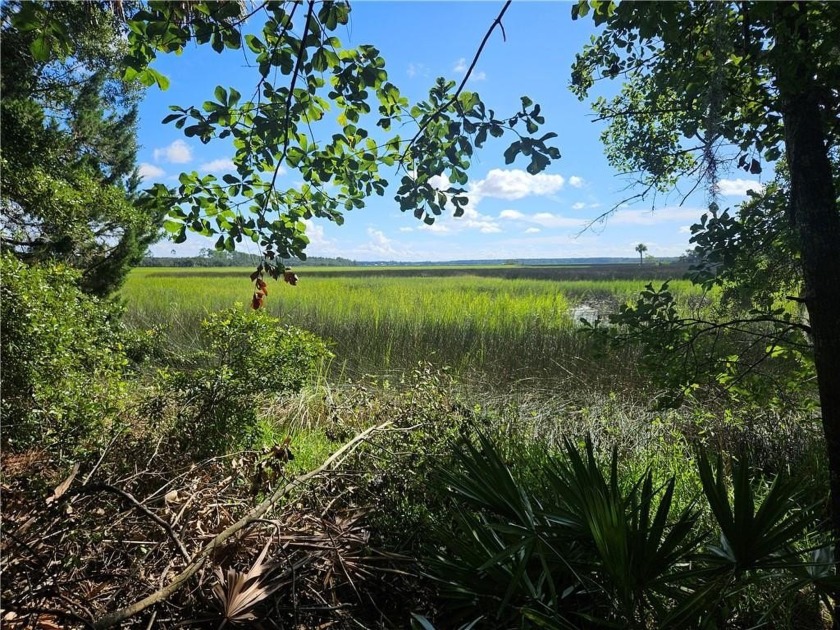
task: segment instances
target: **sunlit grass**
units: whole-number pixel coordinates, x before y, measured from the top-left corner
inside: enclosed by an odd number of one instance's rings
[[[580,381],[633,378],[634,353],[630,348],[611,355],[608,364],[594,356],[589,342],[573,320],[573,308],[580,304],[595,305],[602,313],[634,298],[648,280],[542,280],[477,277],[464,268],[464,275],[446,277],[426,276],[421,268],[411,278],[380,275],[329,276],[306,269],[296,287],[271,280],[265,309],[287,322],[311,330],[330,340],[336,357],[334,370],[353,375],[401,370],[423,361],[453,367],[458,373],[501,382],[533,377]],[[128,306],[127,321],[133,326],[166,330],[172,349],[193,347],[200,322],[207,314],[239,302],[246,309],[254,288],[248,276],[252,269],[232,270],[142,268],[133,272],[121,293]],[[670,285],[685,309],[701,295],[688,281],[675,281]]]

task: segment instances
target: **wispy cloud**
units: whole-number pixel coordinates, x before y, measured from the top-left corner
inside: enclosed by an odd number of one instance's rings
[[[570,176],[568,181],[569,185],[575,188],[579,188],[583,187],[585,183],[584,179],[578,176]]]
[[[153,153],[153,157],[156,162],[164,161],[171,163],[187,163],[191,161],[192,157],[192,152],[189,146],[182,140],[179,139],[174,141],[169,145],[165,147],[154,149]]]
[[[537,225],[543,228],[582,228],[585,224],[582,219],[575,217],[568,217],[558,214],[543,212],[528,214],[515,210],[508,209],[502,211],[499,216],[500,220],[518,221],[525,223]]]
[[[611,215],[607,220],[607,224],[612,225],[652,225],[675,222],[685,223],[687,221],[697,221],[704,212],[704,210],[696,208],[667,207],[654,211],[644,210],[632,210],[626,209],[620,210]]]
[[[218,159],[203,163],[199,166],[199,170],[206,172],[229,172],[235,170],[235,166],[231,159],[225,158]]]
[[[440,234],[444,233],[448,233],[452,230],[439,218],[437,218],[435,222],[430,225],[425,223],[421,223],[418,228],[418,229],[422,231]]]
[[[429,69],[425,64],[421,63],[409,63],[407,70],[407,74],[409,78],[413,78],[416,76],[425,77],[429,77]]]
[[[366,230],[370,240],[366,247],[370,251],[379,255],[395,255],[399,253],[390,239],[380,230],[369,228]]]
[[[466,58],[461,57],[455,64],[452,69],[453,72],[457,74],[464,74],[468,71],[469,65]],[[472,81],[484,81],[488,78],[486,72],[475,70],[471,74],[469,80]]]
[[[533,234],[541,232],[540,228],[532,227],[530,227],[526,229],[524,233],[527,234]]]
[[[580,210],[586,208],[586,204],[582,202],[576,202],[570,207],[574,210]]]

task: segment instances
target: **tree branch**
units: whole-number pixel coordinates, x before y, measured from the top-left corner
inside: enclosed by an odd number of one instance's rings
[[[430,114],[425,117],[418,130],[407,146],[400,161],[404,161],[407,153],[411,147],[419,138],[431,122],[440,114],[457,101],[458,97],[463,90],[473,71],[477,63],[490,36],[497,26],[502,30],[503,37],[506,41],[506,36],[503,25],[501,21],[504,15],[511,4],[513,0],[507,0],[499,14],[494,20],[485,34],[462,81],[451,98]]]
[[[284,161],[288,150],[290,140],[289,131],[289,126],[291,115],[291,109],[294,96],[294,90],[300,70],[305,51],[305,41],[310,29],[310,21],[313,16],[315,1],[310,0],[306,17],[304,29],[301,38],[300,48],[292,74],[286,106],[284,121],[284,142],[282,154],[278,159],[273,173],[270,185],[266,193],[261,212],[265,212],[271,195],[274,190],[277,177]]]
[[[87,494],[99,491],[105,491],[118,495],[151,519],[162,528],[163,528],[169,537],[175,544],[179,552],[187,563],[191,562],[191,557],[180,539],[169,524],[158,516],[129,493],[121,489],[111,485],[103,483],[97,483],[80,487],[74,491],[67,493],[67,497],[80,494]]]

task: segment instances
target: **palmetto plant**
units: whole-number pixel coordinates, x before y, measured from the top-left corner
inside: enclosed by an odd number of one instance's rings
[[[601,613],[605,620],[620,620],[625,627],[636,626],[647,627],[651,619],[659,619],[665,614],[684,573],[681,568],[690,554],[696,550],[702,538],[695,530],[698,512],[690,506],[677,515],[672,515],[675,481],[672,477],[661,487],[655,489],[652,473],[648,471],[623,491],[619,478],[617,453],[613,452],[609,465],[609,478],[605,477],[596,457],[591,443],[587,443],[583,454],[571,443],[567,441],[564,456],[551,458],[548,473],[549,486],[555,491],[555,501],[578,520],[582,535],[581,543],[586,549],[585,561],[576,572],[588,588],[599,594],[596,600],[610,603]]]
[[[674,506],[675,480],[657,486],[650,471],[631,479],[621,478],[616,452],[605,465],[599,461],[590,442],[582,449],[568,441],[562,453],[548,456],[541,485],[521,480],[488,438],[480,435],[476,443],[464,442],[456,447],[457,468],[439,471],[457,506],[451,526],[441,533],[441,545],[431,553],[427,563],[428,573],[439,581],[441,594],[450,605],[447,621],[454,618],[483,627],[585,628],[589,627],[660,628],[705,627],[726,620],[727,611],[734,610],[746,587],[772,578],[781,600],[808,585],[825,590],[833,580],[828,551],[815,551],[811,561],[802,560],[802,544],[814,525],[814,509],[799,507],[796,501],[803,482],[778,476],[759,499],[747,465],[735,463],[730,485],[719,461],[716,474],[704,454],[697,457],[705,499],[717,533],[699,525],[703,505],[699,500],[678,512]]]
[[[236,624],[247,624],[257,619],[253,609],[271,595],[281,586],[282,582],[272,580],[272,574],[279,565],[265,562],[265,558],[272,540],[269,540],[249,570],[244,573],[229,567],[224,573],[218,566],[214,572],[218,580],[213,589],[213,594],[222,610],[223,620],[220,627],[224,627],[227,623]]]
[[[703,552],[694,559],[698,569],[694,574],[700,579],[692,595],[685,598],[667,621],[683,626],[690,618],[693,625],[707,625],[716,614],[734,609],[737,596],[751,585],[760,585],[771,580],[783,583],[774,602],[765,608],[758,621],[763,622],[770,618],[775,609],[798,591],[810,586],[824,600],[837,579],[832,573],[829,548],[821,544],[809,548],[805,543],[816,524],[817,505],[800,505],[805,485],[800,478],[777,475],[759,498],[756,491],[762,485],[751,478],[748,461],[731,461],[731,484],[727,483],[723,459],[719,457],[714,468],[706,455],[700,452],[697,458],[697,466],[705,497],[718,529],[718,539],[710,541]]]

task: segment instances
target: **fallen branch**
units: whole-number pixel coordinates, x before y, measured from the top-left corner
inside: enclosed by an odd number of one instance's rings
[[[191,558],[186,548],[171,526],[144,505],[128,492],[109,484],[100,483],[83,486],[67,495],[68,497],[74,494],[87,494],[99,491],[109,492],[118,495],[151,519],[163,529],[176,546],[179,552],[186,562],[190,562]]]
[[[294,479],[285,485],[277,488],[272,494],[243,517],[213,538],[169,584],[135,603],[105,615],[94,623],[93,627],[98,630],[111,627],[166,599],[181,588],[198,570],[215,549],[240,530],[259,519],[282,498],[299,485],[320,474],[376,431],[386,428],[392,423],[388,421],[363,431],[339,449],[319,467]]]

